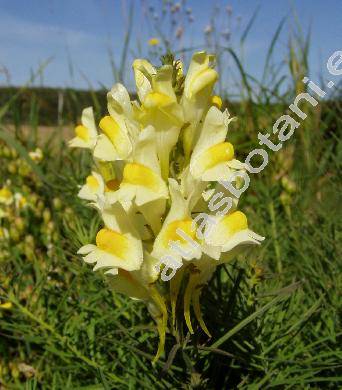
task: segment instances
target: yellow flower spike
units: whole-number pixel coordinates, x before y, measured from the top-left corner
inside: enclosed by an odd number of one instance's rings
[[[113,290],[145,304],[154,322],[158,345],[152,364],[165,355],[166,331],[178,339],[181,324],[185,323],[190,335],[201,329],[207,336],[211,337],[202,315],[200,303],[202,289],[211,278],[217,266],[228,262],[248,245],[259,243],[264,239],[249,229],[245,215],[236,210],[238,198],[232,197],[233,209],[226,213],[214,213],[207,215],[208,207],[206,203],[212,203],[216,188],[214,184],[228,179],[234,171],[247,170],[246,165],[234,158],[234,146],[227,141],[228,124],[233,120],[227,110],[221,111],[224,104],[220,96],[214,95],[213,88],[219,74],[214,69],[214,58],[203,51],[194,54],[187,72],[183,76],[182,63],[168,59],[167,64],[156,68],[146,60],[138,59],[133,62],[137,99],[132,101],[125,87],[117,83],[107,95],[108,103],[108,114],[99,121],[100,135],[97,130],[91,108],[85,109],[76,137],[70,142],[70,146],[91,149],[94,159],[94,170],[80,189],[78,197],[89,201],[99,212],[103,222],[96,236],[95,244],[88,243],[78,250],[85,262],[92,265],[94,271],[101,270],[106,274]],[[151,37],[148,44],[158,49],[159,39]],[[195,216],[206,217],[201,224]],[[167,266],[161,273],[160,266],[163,262]],[[259,278],[259,270],[255,272],[255,279]],[[242,187],[242,183],[236,183],[238,188]],[[169,311],[172,319],[168,321]]]
[[[157,46],[160,42],[158,38],[154,37],[152,39],[151,37],[148,41],[148,44],[151,46]]]
[[[179,292],[184,273],[184,267],[182,267],[176,272],[175,276],[171,279],[170,284],[170,300],[171,304],[172,322],[173,330],[175,327],[175,323],[176,317],[175,319],[176,309],[176,305]]]
[[[199,286],[197,286],[194,291],[192,295],[192,299],[193,307],[196,318],[199,323],[199,324],[202,329],[208,336],[208,337],[212,337],[203,319],[201,310],[199,298],[200,298],[202,288]]]
[[[153,301],[161,312],[161,316],[154,318],[157,323],[157,328],[159,336],[158,350],[152,362],[152,365],[156,363],[161,355],[164,351],[166,333],[167,321],[167,310],[164,298],[160,294],[155,286],[151,285],[149,289],[150,291],[150,295]]]
[[[211,104],[216,106],[219,109],[221,109],[222,105],[222,101],[221,97],[217,95],[213,95],[212,97],[211,95]]]

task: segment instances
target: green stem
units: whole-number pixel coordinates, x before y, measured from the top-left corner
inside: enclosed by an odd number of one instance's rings
[[[273,203],[272,201],[269,205],[269,209],[271,220],[272,233],[274,246],[276,257],[277,265],[277,269],[278,273],[282,273],[282,269],[281,254],[280,248],[278,240],[277,229],[275,212]]]
[[[67,337],[61,335],[49,324],[29,311],[28,309],[20,304],[12,294],[10,297],[10,300],[24,315],[28,317],[32,320],[39,324],[40,327],[49,332],[64,346],[66,346],[74,355],[85,363],[97,370],[101,370],[104,371],[103,368],[94,361],[90,359],[85,356],[73,346],[68,342]],[[108,377],[120,383],[125,384],[125,382],[114,374],[110,373],[107,373]]]

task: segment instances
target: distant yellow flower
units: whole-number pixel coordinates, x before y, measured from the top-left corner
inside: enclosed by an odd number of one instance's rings
[[[8,237],[8,233],[7,229],[0,227],[0,240],[3,239],[9,238]],[[1,209],[0,211],[1,213]]]
[[[72,147],[85,148],[92,149],[95,147],[97,136],[97,130],[94,118],[94,115],[92,107],[87,107],[82,112],[81,121],[80,125],[76,126],[75,131],[75,137],[69,141],[69,146]]]
[[[12,203],[13,199],[13,195],[11,191],[6,187],[4,187],[0,189],[0,203],[8,205]]]
[[[34,151],[30,151],[29,154],[30,157],[33,161],[38,162],[42,161],[43,157],[43,153],[41,149],[40,148],[36,148]]]
[[[148,44],[151,46],[157,46],[160,42],[161,41],[157,38],[155,37],[153,38],[152,38],[148,40]]]
[[[0,304],[0,309],[9,310],[11,309],[13,305],[12,304],[11,302],[6,302],[2,304]]]
[[[15,203],[16,208],[20,210],[27,206],[28,203],[26,198],[21,193],[17,193],[14,195]]]

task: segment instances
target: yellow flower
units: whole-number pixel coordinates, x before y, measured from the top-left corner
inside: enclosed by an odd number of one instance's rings
[[[38,162],[42,161],[43,157],[43,153],[41,149],[40,148],[36,148],[34,151],[30,151],[29,154],[30,157],[33,161]]]
[[[93,111],[92,107],[88,107],[83,110],[81,120],[81,124],[75,127],[75,135],[76,135],[73,139],[69,141],[69,146],[71,147],[86,148],[93,149],[96,143],[97,133],[96,125],[95,124]]]
[[[214,229],[207,234],[206,243],[219,250],[215,257],[218,261],[221,257],[221,253],[229,252],[236,248],[237,246],[242,245],[259,244],[264,238],[249,229],[246,215],[240,211],[234,211],[224,216],[216,217],[216,225]],[[221,261],[225,262],[226,258]]]
[[[7,229],[2,227],[0,227],[0,240],[5,240],[9,238],[9,233]],[[0,211],[1,213],[1,209]]]
[[[114,161],[127,159],[130,155],[133,149],[133,142],[136,138],[139,132],[139,128],[133,117],[133,112],[131,103],[128,92],[124,86],[120,84],[115,84],[107,95],[108,104],[107,107],[110,115],[107,115],[100,120],[99,126],[103,133],[98,136],[94,150],[94,157],[102,161]]]
[[[152,39],[151,37],[148,41],[148,44],[151,46],[155,46],[159,45],[160,41],[158,38],[154,37]]]
[[[234,158],[234,148],[232,144],[226,141],[229,123],[233,120],[229,116],[228,110],[222,113],[217,107],[212,106],[207,113],[204,120],[202,131],[194,148],[190,161],[190,173],[196,178],[205,181],[212,181],[227,180],[234,170],[245,169],[244,165]]]
[[[15,193],[14,197],[15,201],[15,205],[18,210],[20,210],[26,207],[28,204],[26,197],[24,196],[20,193]]]
[[[7,205],[10,205],[13,201],[13,195],[11,191],[6,187],[4,187],[0,189],[0,203]]]
[[[157,70],[149,63],[145,60],[135,60],[133,64],[135,75],[136,86],[141,103],[136,117],[143,127],[153,126],[156,132],[156,142],[157,154],[160,161],[162,176],[165,181],[168,177],[169,169],[169,156],[172,149],[176,144],[180,133],[181,128],[184,123],[184,117],[182,108],[179,103],[172,85],[173,81],[173,67],[170,65],[164,65]]]
[[[85,200],[91,201],[96,204],[97,203],[103,201],[104,196],[105,186],[104,181],[101,175],[96,172],[91,172],[93,173],[86,178],[86,182],[81,188],[78,194],[78,197]]]
[[[184,116],[184,120],[188,125],[184,132],[183,141],[183,145],[186,159],[188,159],[193,149],[200,127],[200,122],[203,118],[202,117],[213,103],[212,98],[212,93],[214,85],[218,78],[217,72],[213,69],[215,58],[213,55],[209,55],[205,52],[199,52],[194,54],[190,63],[189,68],[184,81],[184,91],[180,101],[183,108]]]
[[[128,157],[132,149],[132,145],[128,133],[127,129],[125,125],[121,125],[111,116],[107,115],[100,120],[99,126],[103,133],[99,136],[94,152],[94,156],[104,161],[109,161],[122,160]]]
[[[184,90],[184,95],[189,99],[193,98],[195,94],[201,93],[206,94],[208,99],[210,99],[212,90],[214,85],[218,78],[218,73],[213,69],[213,65],[215,57],[211,55],[208,55],[204,52],[200,52],[193,55],[185,81]]]
[[[117,204],[109,210],[103,210],[102,216],[105,221],[105,227],[100,230],[96,236],[96,245],[88,244],[79,249],[78,253],[84,255],[84,261],[88,263],[95,263],[94,270],[103,268],[113,274],[117,274],[119,269],[130,271],[138,270],[143,260],[143,255],[142,244],[138,233],[131,222],[129,217],[121,206]]]
[[[171,207],[166,217],[162,227],[154,242],[152,253],[153,256],[159,259],[163,257],[172,256],[178,263],[182,264],[182,258],[181,253],[187,254],[186,259],[188,260],[201,257],[201,251],[200,246],[195,243],[196,238],[195,235],[196,228],[194,229],[192,225],[191,211],[189,207],[189,203],[183,198],[179,184],[173,179],[169,179],[169,189],[171,196]],[[175,253],[173,245],[176,241],[177,243],[179,251]]]
[[[7,301],[9,302],[6,302],[2,304],[0,304],[0,309],[6,310],[10,310],[12,307],[13,306],[11,302]]]

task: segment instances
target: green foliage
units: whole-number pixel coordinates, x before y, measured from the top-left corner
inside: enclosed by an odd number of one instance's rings
[[[95,108],[102,107],[106,107],[106,95],[107,91],[101,90],[96,92],[71,89],[42,88],[30,88],[23,91],[15,87],[0,87],[0,107],[4,107],[9,103],[3,116],[3,122],[12,124],[16,122],[23,124],[32,123],[32,120],[36,120],[39,125],[55,126],[56,125],[76,123],[80,115],[80,107],[94,106]],[[10,98],[18,94],[15,100],[10,100]]]

